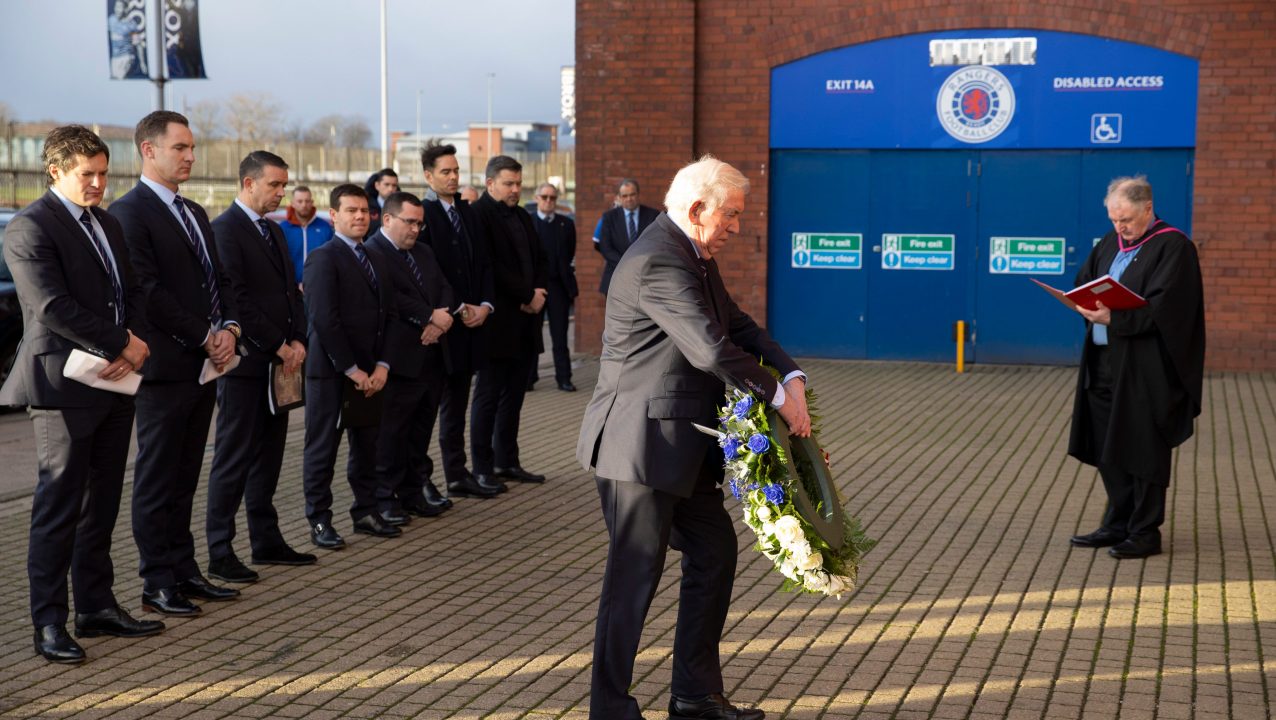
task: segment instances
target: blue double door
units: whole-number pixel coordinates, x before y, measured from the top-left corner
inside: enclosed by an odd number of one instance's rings
[[[1190,233],[1191,150],[1050,151],[774,151],[772,157],[768,290],[768,328],[794,355],[895,360],[950,361],[954,358],[956,322],[966,322],[967,357],[977,362],[1057,364],[1076,362],[1082,338],[1081,320],[1029,281],[1029,277],[1066,289],[1095,242],[1111,228],[1102,202],[1108,182],[1116,176],[1144,174],[1153,184],[1157,214]],[[860,237],[860,263],[816,264],[809,257],[811,237]]]

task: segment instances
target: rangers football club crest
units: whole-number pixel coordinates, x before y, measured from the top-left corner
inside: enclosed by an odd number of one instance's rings
[[[1015,107],[1015,94],[1010,82],[1001,72],[989,66],[968,66],[955,71],[942,84],[937,97],[936,112],[941,125],[950,136],[962,142],[976,144],[994,139],[1006,129],[1013,118]]]

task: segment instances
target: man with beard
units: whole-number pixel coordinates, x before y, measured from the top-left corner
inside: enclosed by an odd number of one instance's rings
[[[308,186],[298,185],[292,191],[292,195],[285,220],[279,224],[287,241],[289,254],[294,271],[296,284],[301,285],[305,258],[311,251],[332,239],[333,235],[333,226],[318,215],[312,192]]]

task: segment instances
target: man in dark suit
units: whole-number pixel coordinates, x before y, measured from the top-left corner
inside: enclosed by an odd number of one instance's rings
[[[143,118],[135,129],[135,143],[142,157],[142,177],[134,188],[110,206],[110,213],[120,222],[146,299],[151,357],[144,370],[144,380],[136,398],[138,450],[135,465],[133,504],[133,533],[139,548],[144,608],[167,615],[195,615],[201,611],[189,598],[219,601],[237,597],[239,591],[212,585],[202,576],[194,556],[194,540],[190,530],[192,509],[215,401],[215,385],[199,383],[206,363],[223,371],[235,354],[241,331],[231,285],[222,268],[207,215],[201,206],[179,196],[178,186],[189,178],[194,160],[194,139],[185,117],[172,111],[156,111]]]
[[[608,293],[609,285],[617,264],[628,249],[646,229],[661,214],[655,209],[639,203],[639,187],[636,180],[625,178],[618,185],[614,207],[603,214],[601,221],[601,231],[597,248],[606,259],[599,289],[604,295]]]
[[[109,635],[132,637],[156,634],[165,628],[161,622],[135,620],[118,605],[112,591],[111,538],[118,512],[134,413],[133,397],[98,389],[64,378],[62,370],[72,350],[88,352],[111,361],[97,376],[106,380],[119,380],[142,367],[148,356],[148,345],[133,331],[144,332],[144,300],[132,269],[121,229],[110,215],[98,208],[106,187],[109,147],[87,128],[72,125],[56,128],[48,134],[41,159],[51,182],[51,190],[17,214],[8,225],[4,240],[4,257],[12,274],[23,314],[24,337],[10,374],[0,391],[0,404],[27,406],[35,430],[38,482],[32,503],[28,564],[35,651],[51,662],[74,663],[85,660],[84,650],[67,635],[67,571],[72,572],[78,637]]]
[[[379,402],[371,399],[385,388],[390,367],[386,336],[387,323],[393,320],[394,290],[389,269],[379,255],[367,252],[363,243],[369,216],[367,196],[356,184],[341,184],[330,192],[330,209],[336,238],[311,252],[306,261],[303,274],[309,330],[309,351],[305,366],[306,377],[305,436],[303,480],[312,541],[318,547],[335,550],[346,544],[332,525],[332,482],[341,430],[344,426],[349,447],[347,479],[355,496],[351,511],[355,532],[380,537],[396,537],[402,533],[377,513],[375,459],[380,412]]]
[[[391,349],[391,371],[386,391],[385,410],[377,445],[378,506],[381,515],[392,524],[407,524],[409,514],[427,518],[441,514],[447,507],[428,502],[424,491],[435,466],[427,451],[446,375],[446,362],[442,340],[452,325],[452,293],[429,247],[416,241],[425,219],[421,200],[410,193],[393,193],[384,204],[381,230],[367,241],[368,251],[382,256],[395,289],[397,318],[387,327],[387,342]]]
[[[578,292],[574,266],[576,242],[576,229],[573,219],[557,214],[558,189],[550,183],[544,183],[536,191],[536,209],[533,213],[534,225],[547,260],[548,274],[547,298],[542,320],[548,316],[555,371],[555,379],[559,390],[574,392],[576,388],[571,380],[571,358],[567,340],[569,315],[572,303]],[[532,382],[538,378],[533,365]]]
[[[448,333],[447,351],[449,368],[440,403],[438,439],[441,459],[449,495],[490,498],[498,494],[500,488],[489,478],[475,478],[466,467],[465,426],[473,374],[486,364],[488,351],[488,319],[494,306],[495,292],[487,239],[469,203],[458,198],[459,168],[454,145],[433,145],[422,151],[422,165],[429,188],[424,199],[425,226],[419,241],[430,246],[454,294],[453,313],[459,320]],[[426,483],[427,501],[432,486]]]
[[[488,478],[499,485],[506,479],[529,483],[542,483],[545,477],[522,469],[519,459],[518,436],[521,412],[530,372],[537,356],[543,349],[539,318],[547,297],[548,274],[546,260],[530,216],[519,205],[522,165],[509,156],[495,156],[488,163],[485,172],[487,191],[475,204],[475,210],[487,231],[491,246],[495,281],[495,309],[491,322],[492,334],[501,341],[492,344],[486,366],[479,371],[471,409],[471,453],[475,478]]]
[[[666,198],[667,210],[618,265],[607,301],[604,339],[598,385],[582,422],[576,457],[585,467],[594,469],[610,541],[596,628],[590,714],[593,720],[634,720],[642,717],[637,702],[629,694],[635,657],[646,613],[660,581],[667,545],[683,552],[683,576],[673,657],[670,718],[723,718],[761,720],[763,712],[733,707],[724,697],[718,647],[730,600],[737,554],[736,533],[722,503],[723,459],[717,444],[694,429],[693,422],[715,427],[726,382],[774,405],[793,433],[809,436],[810,420],[805,406],[804,377],[792,359],[729,297],[714,259],[738,230],[749,181],[731,166],[709,156],[682,169],[675,177]],[[759,356],[784,375],[783,385],[756,362]]]
[[[385,168],[370,176],[366,183],[364,189],[369,202],[369,224],[365,237],[371,237],[381,227],[383,207],[389,196],[400,189],[397,173],[391,168]]]
[[[239,583],[254,582],[259,574],[243,565],[234,551],[235,518],[242,500],[245,507],[253,564],[305,565],[317,561],[314,555],[295,552],[283,538],[273,502],[283,458],[289,422],[287,409],[272,414],[267,397],[272,365],[278,372],[299,375],[307,353],[305,316],[284,234],[278,225],[264,216],[279,207],[288,181],[287,164],[278,156],[262,150],[247,155],[239,166],[240,190],[234,204],[212,222],[218,252],[232,287],[243,330],[241,343],[244,353],[238,366],[217,380],[218,415],[213,458],[209,477],[206,528],[209,556],[208,574],[215,579]]]

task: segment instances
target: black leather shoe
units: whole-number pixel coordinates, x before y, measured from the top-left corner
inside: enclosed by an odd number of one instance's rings
[[[762,710],[739,708],[733,705],[721,694],[713,694],[707,696],[690,698],[672,695],[669,704],[669,720],[764,720],[765,714]]]
[[[83,648],[70,637],[63,626],[56,625],[47,625],[34,630],[34,648],[36,652],[50,662],[66,664],[77,664],[83,662],[86,658]]]
[[[399,528],[386,523],[378,514],[374,512],[359,518],[353,522],[355,532],[384,538],[391,538],[400,536],[402,532]]]
[[[191,602],[174,586],[152,591],[143,590],[141,603],[143,610],[166,615],[179,616],[193,616],[201,613],[201,608]]]
[[[1078,547],[1095,548],[1108,547],[1116,545],[1124,541],[1128,536],[1124,533],[1101,528],[1088,534],[1073,536],[1070,540],[1071,544]]]
[[[493,475],[481,474],[473,474],[474,483],[480,487],[490,491],[494,491],[498,494],[508,492],[508,486]]]
[[[529,472],[518,466],[514,466],[510,468],[494,468],[494,475],[499,478],[504,478],[525,483],[543,483],[546,479],[544,475],[537,474]]]
[[[183,595],[189,598],[195,598],[210,601],[226,601],[234,599],[240,595],[240,591],[236,589],[218,586],[214,585],[201,575],[195,575],[178,583],[177,588]]]
[[[403,507],[406,513],[415,516],[425,518],[437,516],[443,514],[446,510],[445,506],[432,504],[427,500],[423,498],[402,501]]]
[[[330,524],[321,522],[312,525],[311,539],[313,544],[321,548],[332,550],[343,548],[346,545],[343,539]]]
[[[301,553],[286,545],[266,549],[261,552],[254,552],[252,556],[252,564],[265,565],[273,565],[296,566],[311,565],[317,563],[317,557],[309,553]]]
[[[382,511],[378,514],[384,523],[394,527],[400,527],[409,524],[411,519],[406,512],[398,510],[392,510],[388,511]]]
[[[426,502],[433,506],[440,506],[444,509],[452,508],[453,503],[450,499],[444,496],[432,482],[427,480],[423,489]]]
[[[1144,539],[1130,538],[1109,549],[1108,554],[1114,558],[1121,559],[1133,559],[1144,558],[1160,554],[1162,552],[1159,539]]]
[[[460,482],[448,482],[448,491],[450,495],[488,499],[494,497],[499,494],[499,490],[494,487],[485,487],[479,485],[475,476],[471,475],[467,475],[465,479]]]
[[[233,554],[210,560],[208,566],[208,577],[225,582],[236,583],[252,583],[259,580],[259,574],[247,567]]]
[[[96,637],[104,635],[129,638],[149,636],[158,634],[166,628],[161,621],[139,620],[135,619],[117,605],[96,612],[83,614],[77,613],[74,620],[76,637]]]
[[[577,390],[576,386],[570,381],[563,381],[558,383],[558,390],[566,392],[576,392]]]

